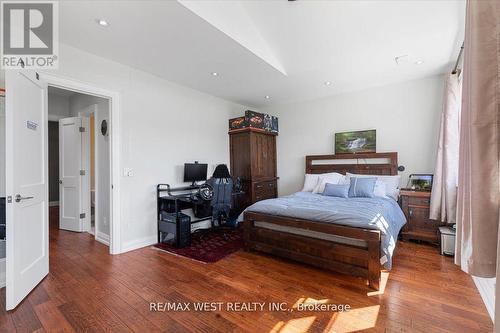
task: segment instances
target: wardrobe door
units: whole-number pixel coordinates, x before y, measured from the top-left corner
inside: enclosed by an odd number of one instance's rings
[[[243,181],[251,179],[250,144],[250,133],[244,132],[245,133],[230,134],[230,163],[231,175],[234,177],[240,177]]]
[[[257,133],[252,133],[250,141],[251,143],[251,165],[252,179],[262,179],[275,178],[277,173],[276,170],[276,138],[274,135]]]

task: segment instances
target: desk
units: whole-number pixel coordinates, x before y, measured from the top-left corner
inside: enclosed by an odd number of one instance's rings
[[[212,219],[210,201],[205,201],[195,196],[198,192],[201,186],[189,186],[172,188],[169,184],[157,184],[157,221],[158,243],[161,243],[160,224],[161,219],[160,212],[163,211],[178,214],[184,209],[191,209],[196,210],[198,205],[200,206],[207,205],[209,209],[201,212],[202,217],[190,220],[190,225],[206,221],[211,221]],[[244,193],[240,191],[232,193],[233,197]],[[178,235],[175,234],[176,240]]]
[[[191,186],[172,188],[167,184],[157,184],[157,237],[159,244],[162,240],[160,228],[160,223],[164,222],[161,217],[161,212],[173,213],[179,216],[179,213],[184,209],[193,209],[197,202],[199,201],[194,199],[194,195],[198,192],[200,186]],[[172,230],[177,230],[173,234],[175,244],[179,244],[180,237],[178,225]],[[211,220],[211,213],[210,216],[194,220],[190,220],[190,225],[204,221]],[[177,218],[175,224],[178,224],[179,220]]]
[[[196,194],[197,194],[201,186],[191,186],[172,188],[167,184],[159,184],[157,187],[157,214],[162,210],[171,213],[177,213],[185,209],[195,209],[196,204],[210,206],[210,201],[205,201],[200,198],[196,198]],[[204,221],[211,219],[211,213],[206,213],[204,217],[191,221],[192,224]]]

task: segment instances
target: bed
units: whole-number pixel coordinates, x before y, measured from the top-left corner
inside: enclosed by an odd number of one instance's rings
[[[245,249],[263,252],[316,266],[321,268],[364,278],[371,288],[378,290],[380,286],[381,271],[384,267],[390,270],[392,260],[391,256],[396,244],[398,233],[406,221],[402,212],[394,199],[374,198],[334,198],[310,193],[300,192],[290,196],[260,201],[247,208],[243,214],[243,228]],[[397,153],[371,153],[306,156],[306,174],[316,174],[332,172],[361,174],[396,175],[398,166]]]

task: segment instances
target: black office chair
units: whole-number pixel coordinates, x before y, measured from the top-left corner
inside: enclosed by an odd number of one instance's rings
[[[213,190],[213,195],[211,199],[212,215],[212,227],[221,226],[223,220],[227,220],[232,206],[233,181],[226,165],[222,164],[216,167],[212,177],[206,183]]]
[[[210,201],[210,205],[212,210],[211,223],[211,227],[207,229],[197,229],[195,232],[201,240],[209,233],[218,232],[222,232],[225,239],[228,238],[225,232],[234,228],[223,225],[229,218],[232,205],[233,182],[226,165],[218,165],[215,170],[212,177],[200,188],[200,192],[199,194],[200,200]]]

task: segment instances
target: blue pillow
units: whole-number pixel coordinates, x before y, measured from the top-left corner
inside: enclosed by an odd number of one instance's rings
[[[350,187],[348,193],[349,197],[365,197],[370,198],[374,197],[374,190],[377,178],[365,177],[360,178],[356,177],[350,177]]]
[[[327,183],[324,190],[323,195],[326,196],[340,197],[344,198],[348,198],[348,194],[350,186],[349,184],[335,184]]]

